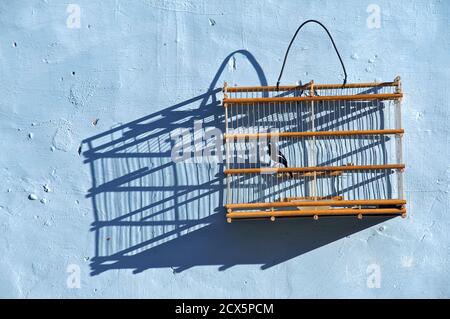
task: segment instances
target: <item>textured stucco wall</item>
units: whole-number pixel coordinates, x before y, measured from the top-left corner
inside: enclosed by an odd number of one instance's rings
[[[448,85],[450,78],[450,3],[446,1],[197,1],[154,0],[112,1],[73,0],[2,1],[0,10],[0,297],[450,297],[449,214],[450,167]],[[405,188],[409,213],[407,219],[396,218],[378,223],[365,220],[314,221],[310,220],[274,223],[226,224],[219,208],[222,185],[219,165],[171,166],[167,134],[185,120],[198,118],[211,127],[218,125],[222,109],[216,104],[216,90],[225,80],[232,85],[274,84],[286,46],[298,24],[312,18],[322,21],[332,32],[346,64],[350,82],[391,80],[401,74],[406,95],[403,102],[404,158],[407,165]],[[329,41],[317,26],[306,26],[295,44],[282,82],[293,83],[297,81],[338,82],[343,76]],[[111,157],[89,151],[95,144],[112,142],[126,145]],[[194,222],[186,226],[147,216],[162,211],[173,220],[186,218]],[[375,4],[382,18],[378,29],[366,22]],[[79,269],[81,288],[68,288],[67,282]],[[366,284],[379,269],[381,277],[379,289]],[[138,139],[151,131],[155,133],[143,142]],[[79,29],[76,20],[77,7],[81,9]],[[99,229],[103,220],[111,220],[106,228]],[[127,149],[126,142],[137,142]]]

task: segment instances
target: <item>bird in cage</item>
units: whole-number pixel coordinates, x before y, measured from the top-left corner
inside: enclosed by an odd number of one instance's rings
[[[274,145],[269,141],[268,142],[268,148],[267,152],[269,156],[270,160],[274,162],[282,165],[287,168],[288,168],[288,162],[286,158],[282,152]],[[289,177],[291,177],[292,179],[293,175],[292,172],[288,172]],[[277,153],[277,154],[273,156],[271,155],[275,153]]]

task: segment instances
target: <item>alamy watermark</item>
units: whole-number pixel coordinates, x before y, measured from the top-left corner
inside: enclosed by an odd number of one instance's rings
[[[187,163],[218,163],[223,161],[223,157],[227,155],[232,158],[234,163],[242,163],[255,164],[262,161],[267,162],[274,158],[279,151],[277,146],[278,140],[278,136],[275,130],[270,130],[259,132],[253,136],[247,137],[236,135],[228,135],[228,138],[238,138],[234,143],[224,143],[225,136],[219,128],[213,127],[203,128],[202,121],[194,121],[194,125],[193,129],[187,128],[179,128],[171,131],[170,136],[172,141],[171,156],[172,161],[176,163],[184,162]]]
[[[81,9],[79,5],[77,4],[68,4],[66,11],[69,15],[66,20],[66,24],[67,28],[72,29],[77,29],[81,28]]]
[[[366,284],[367,282],[367,287],[371,289],[374,288],[380,288],[381,286],[381,269],[379,265],[374,263],[368,265],[366,271],[367,275],[367,279]]]
[[[79,265],[75,264],[69,264],[66,269],[66,272],[69,273],[66,280],[66,284],[69,289],[80,289],[81,287],[81,269]]]
[[[381,28],[381,9],[379,5],[375,4],[369,4],[366,9],[366,12],[370,14],[369,15],[366,20],[366,24],[369,29],[377,29]]]

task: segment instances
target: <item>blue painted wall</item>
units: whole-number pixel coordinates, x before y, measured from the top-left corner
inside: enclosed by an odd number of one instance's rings
[[[450,3],[443,1],[196,1],[155,0],[115,1],[64,1],[1,1],[0,6],[0,285],[0,297],[342,297],[450,297],[449,216],[450,155],[448,95],[450,34]],[[405,219],[375,220],[303,220],[272,223],[225,223],[221,204],[223,200],[222,166],[215,163],[174,164],[170,158],[170,131],[193,125],[195,119],[207,127],[222,127],[222,110],[218,91],[225,80],[231,85],[275,84],[289,38],[302,21],[313,18],[322,21],[332,32],[346,64],[350,81],[388,81],[401,74],[405,96],[403,105],[404,155],[407,166],[405,185],[409,216]],[[293,47],[283,83],[311,80],[334,84],[342,80],[342,72],[327,37],[317,26],[306,26]],[[380,10],[380,25],[373,27],[374,3]]]

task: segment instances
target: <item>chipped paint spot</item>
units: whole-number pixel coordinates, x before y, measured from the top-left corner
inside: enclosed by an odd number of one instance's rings
[[[65,122],[62,126],[57,129],[54,136],[52,141],[53,147],[57,149],[62,151],[67,152],[72,148],[73,142],[73,138],[71,130],[71,126],[69,122]]]

